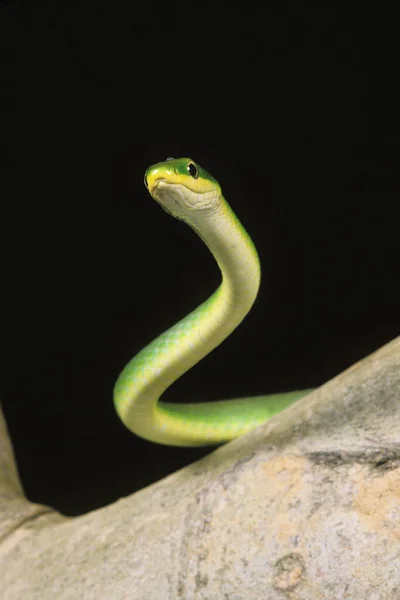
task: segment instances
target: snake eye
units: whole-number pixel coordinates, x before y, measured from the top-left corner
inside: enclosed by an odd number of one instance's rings
[[[187,166],[187,170],[191,176],[195,179],[199,178],[198,177],[198,169],[194,162],[189,162]]]

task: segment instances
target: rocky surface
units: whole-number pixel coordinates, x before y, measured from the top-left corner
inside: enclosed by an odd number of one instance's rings
[[[106,507],[77,518],[65,518],[48,508],[30,504],[22,495],[4,427],[0,444],[0,596],[3,600],[130,599],[239,600],[400,600],[400,337],[391,342],[249,434],[221,447],[200,461],[135,494]]]

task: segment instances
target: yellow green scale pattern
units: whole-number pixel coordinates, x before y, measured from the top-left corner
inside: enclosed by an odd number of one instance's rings
[[[114,399],[117,412],[126,426],[138,435],[154,442],[179,446],[196,446],[222,443],[245,433],[268,419],[311,391],[305,390],[279,394],[197,403],[159,403],[160,396],[171,384],[223,341],[242,320],[254,301],[259,286],[259,265],[257,253],[249,236],[221,194],[218,183],[201,167],[197,167],[202,174],[208,202],[214,188],[216,200],[220,203],[210,217],[208,211],[194,213],[189,206],[187,215],[181,211],[177,217],[190,225],[207,245],[217,261],[223,276],[222,284],[210,298],[140,351],[124,368],[115,385]],[[173,187],[179,184],[191,203],[201,197],[202,181],[192,181],[186,171],[193,172],[193,162],[188,159],[176,159],[171,162],[159,163],[145,171],[150,193],[162,204],[165,197],[169,201],[172,194],[175,202],[182,202],[182,194]],[[159,180],[169,192],[164,196],[156,193]],[[172,213],[175,206],[173,202],[166,210]]]

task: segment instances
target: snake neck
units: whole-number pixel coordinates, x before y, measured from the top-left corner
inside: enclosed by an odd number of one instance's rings
[[[174,436],[174,423],[171,421],[169,432],[163,408],[168,404],[158,403],[159,396],[176,380],[216,347],[239,325],[250,309],[256,298],[260,281],[260,267],[257,252],[247,233],[225,200],[221,198],[222,201],[217,211],[206,212],[188,223],[201,238],[214,256],[222,275],[222,282],[214,294],[184,318],[157,338],[137,354],[124,369],[116,382],[115,393],[115,405],[121,419],[130,430],[152,441],[169,444]]]
[[[207,301],[210,305],[208,314],[210,321],[205,327],[205,331],[209,331],[211,324],[211,320],[215,321],[213,340],[216,346],[224,340],[240,323],[249,311],[256,298],[260,283],[260,266],[258,256],[254,244],[226,201],[224,199],[217,213],[212,212],[199,223],[190,224],[207,246],[214,257],[220,269],[222,277],[222,283],[211,298]]]

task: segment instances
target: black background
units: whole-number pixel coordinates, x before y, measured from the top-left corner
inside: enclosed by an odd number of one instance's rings
[[[143,172],[151,164],[172,156],[190,156],[213,174],[258,247],[263,269],[262,288],[252,313],[230,339],[167,391],[166,398],[193,401],[317,386],[398,335],[399,170],[400,140],[398,123],[399,3],[376,3],[369,8],[305,7],[297,3],[273,3],[261,8],[244,2],[203,4],[174,3],[118,6],[108,3],[37,3],[5,2],[0,5],[0,35],[2,42],[2,222],[2,400],[25,490],[31,500],[52,505],[67,514],[79,514],[133,492],[206,454],[210,449],[165,448],[134,437],[118,420],[112,404],[112,389],[119,372],[135,352],[207,297],[219,283],[219,273],[208,251],[186,226],[168,217],[149,196],[143,184]]]

